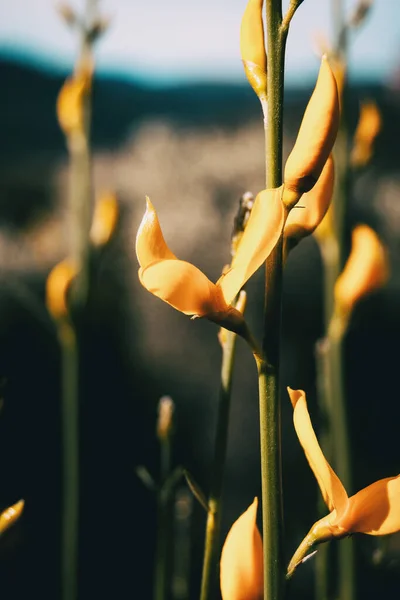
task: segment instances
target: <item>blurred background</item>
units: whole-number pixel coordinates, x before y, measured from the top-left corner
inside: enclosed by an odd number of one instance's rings
[[[187,467],[207,491],[215,421],[221,353],[213,324],[199,320],[193,322],[146,292],[138,283],[134,241],[147,193],[157,208],[167,241],[178,256],[193,262],[215,280],[229,259],[230,235],[240,196],[248,189],[256,193],[264,187],[264,136],[259,102],[245,79],[239,52],[239,27],[246,0],[161,1],[103,0],[98,7],[111,24],[96,48],[93,118],[93,175],[96,192],[116,191],[122,211],[116,236],[92,265],[90,296],[82,321],[81,382],[81,480],[80,597],[151,598],[156,510],[155,496],[141,484],[134,470],[142,464],[157,476],[159,451],[155,433],[158,399],[167,393],[176,401],[173,463]],[[60,359],[55,329],[44,305],[45,282],[50,269],[68,253],[67,203],[68,189],[68,158],[64,138],[56,120],[55,101],[64,79],[71,72],[78,47],[78,37],[61,21],[53,0],[0,0],[0,353],[1,392],[5,403],[0,418],[0,508],[24,498],[27,506],[21,522],[0,541],[0,580],[3,599],[18,600],[33,592],[45,600],[59,598],[59,549],[61,498]],[[350,37],[349,116],[351,130],[355,130],[361,99],[374,99],[381,110],[383,126],[370,167],[355,179],[350,204],[348,231],[358,222],[366,222],[378,230],[390,250],[392,277],[385,290],[364,300],[355,311],[346,344],[346,366],[355,490],[399,471],[398,429],[400,406],[397,388],[400,274],[400,4],[394,0],[376,0],[365,24]],[[286,266],[284,288],[284,322],[282,386],[302,387],[309,393],[311,413],[316,427],[314,344],[323,333],[322,316],[321,263],[315,240],[309,238],[295,248]],[[230,429],[229,455],[225,481],[223,534],[260,491],[256,370],[248,350],[239,342]],[[293,19],[288,40],[285,103],[285,156],[289,152],[318,73],[320,40],[332,37],[330,0],[305,0]],[[290,402],[282,391],[285,509],[288,559],[315,519],[317,487],[293,431]],[[400,540],[394,535],[382,545],[375,539],[360,535],[357,545],[360,598],[397,597],[400,581]],[[191,588],[175,598],[197,598],[205,517],[201,507],[187,499],[183,483],[181,491],[189,515]],[[248,286],[248,318],[256,334],[261,328],[263,277],[259,271]],[[311,598],[313,565],[311,560],[297,572],[291,587],[293,598]],[[83,11],[83,0],[74,0],[70,6]],[[356,2],[345,2],[349,15]]]

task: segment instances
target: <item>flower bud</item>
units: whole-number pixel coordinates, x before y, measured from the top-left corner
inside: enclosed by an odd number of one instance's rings
[[[51,271],[47,279],[46,286],[46,305],[49,312],[55,320],[67,318],[68,314],[67,295],[70,285],[76,274],[76,270],[73,264],[69,260],[64,260],[56,265]]]
[[[317,181],[332,149],[337,134],[339,123],[339,104],[336,81],[325,55],[322,60],[317,82],[314,90],[305,112],[294,147],[287,160],[284,173],[284,188],[283,201],[288,208],[292,208],[298,201],[303,193],[310,191]]]
[[[65,135],[83,134],[84,128],[84,98],[89,92],[91,87],[92,73],[92,65],[88,63],[81,66],[76,74],[66,80],[58,95],[57,104],[57,115],[60,126]]]
[[[92,244],[96,247],[105,246],[110,240],[115,230],[118,218],[118,206],[117,199],[114,193],[109,192],[102,195],[96,204],[90,233],[90,237]]]
[[[17,503],[9,507],[3,511],[0,515],[0,536],[13,525],[20,517],[23,511],[24,507],[24,500],[19,500]]]
[[[246,75],[250,84],[257,95],[261,99],[266,99],[267,95],[267,58],[265,50],[264,31],[262,12],[263,0],[249,0],[244,13],[241,24],[240,39],[240,49]]]
[[[161,442],[165,440],[171,435],[173,425],[174,403],[171,397],[167,396],[160,397],[158,408],[157,433],[157,436]]]
[[[381,114],[375,102],[370,101],[368,102],[363,102],[361,106],[359,119],[356,131],[354,137],[354,141],[350,159],[352,166],[358,168],[366,166],[372,157],[373,149],[373,144],[381,129]]]

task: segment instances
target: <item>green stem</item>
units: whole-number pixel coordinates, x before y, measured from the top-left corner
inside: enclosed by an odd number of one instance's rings
[[[208,600],[214,596],[213,592],[219,557],[219,538],[222,488],[226,457],[228,436],[229,418],[234,362],[237,335],[230,331],[224,331],[225,339],[222,345],[222,362],[215,444],[212,477],[209,496],[204,553],[200,600]]]
[[[157,541],[155,563],[154,600],[165,600],[168,596],[170,581],[171,551],[171,543],[173,512],[173,495],[172,491],[165,492],[165,486],[168,486],[168,479],[171,475],[171,438],[170,433],[160,438],[160,489],[158,493],[157,504]]]
[[[266,261],[266,271],[263,353],[264,359],[257,358],[259,387],[260,430],[262,501],[264,572],[264,600],[278,600],[282,598],[284,577],[283,550],[283,526],[280,425],[279,382],[279,357],[281,321],[282,267],[282,238]],[[285,48],[288,23],[282,28],[282,9],[281,0],[266,0],[266,11],[268,78],[268,108],[265,126],[266,188],[279,187],[282,183],[283,95],[284,87],[284,68]]]
[[[62,321],[58,327],[58,332],[62,355],[62,419],[63,441],[63,497],[62,530],[63,547],[62,558],[62,596],[64,600],[76,600],[77,596],[78,576],[79,486],[79,410],[78,401],[79,393],[78,366],[79,362],[76,335],[73,327],[68,321]]]

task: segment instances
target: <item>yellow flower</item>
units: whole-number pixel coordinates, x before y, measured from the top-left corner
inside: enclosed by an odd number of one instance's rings
[[[388,279],[389,275],[389,268],[387,252],[375,231],[366,225],[357,225],[352,232],[352,245],[351,252],[343,271],[337,280],[334,291],[336,305],[339,313],[349,315],[353,308],[360,298],[384,285]]]
[[[263,551],[262,540],[256,524],[258,502],[256,497],[249,508],[233,524],[226,538],[222,551],[220,565],[220,581],[222,600],[263,600]]]
[[[66,136],[83,134],[84,126],[84,100],[86,95],[90,93],[93,71],[93,64],[89,61],[82,64],[77,71],[72,77],[67,78],[59,93],[57,101],[57,116],[60,125]]]
[[[265,50],[264,30],[262,14],[263,0],[249,0],[242,18],[240,34],[240,47],[241,55],[246,75],[250,84],[259,98],[265,100],[267,97],[267,58]]]
[[[335,538],[341,538],[354,533],[362,533],[372,535],[386,535],[400,530],[400,475],[379,480],[349,498],[340,480],[325,458],[317,440],[308,412],[305,392],[300,390],[287,389],[294,409],[294,424],[297,435],[306,457],[319,485],[322,495],[330,513],[315,523],[297,550],[288,567],[288,576],[292,575],[294,571],[314,545]]]
[[[118,219],[118,202],[115,194],[111,192],[108,192],[101,195],[96,204],[94,212],[92,224],[90,232],[90,237],[92,244],[96,247],[101,247],[106,245],[110,240],[115,230]]]
[[[249,220],[230,268],[214,285],[205,274],[192,264],[178,259],[170,250],[164,239],[155,209],[148,198],[146,211],[138,231],[136,241],[136,252],[140,267],[139,272],[139,279],[146,289],[184,314],[207,318],[226,328],[240,333],[243,317],[231,304],[243,285],[264,262],[275,246],[282,232],[285,211],[281,200],[282,188],[260,191],[255,201]]]
[[[290,239],[293,243],[297,243],[300,239],[311,234],[322,221],[330,205],[332,197],[334,181],[334,163],[331,155],[326,162],[318,181],[312,189],[301,197],[301,207],[296,207],[290,212],[284,228],[284,233],[285,237]]]
[[[63,260],[52,269],[46,281],[46,305],[49,312],[55,320],[68,318],[68,313],[67,296],[69,288],[76,274],[76,269],[72,262],[68,260]]]
[[[318,180],[334,144],[339,126],[339,104],[336,81],[325,55],[322,60],[316,85],[305,112],[294,147],[286,162],[284,173],[284,183],[285,187],[283,201],[289,208],[296,204],[303,193],[310,191]]]
[[[370,101],[362,103],[357,128],[354,137],[354,142],[350,160],[353,167],[363,167],[370,161],[373,151],[373,144],[376,137],[380,133],[382,121],[380,112],[375,102]]]
[[[18,502],[4,510],[0,515],[0,536],[7,530],[19,519],[22,514],[24,507],[24,500],[19,500]]]

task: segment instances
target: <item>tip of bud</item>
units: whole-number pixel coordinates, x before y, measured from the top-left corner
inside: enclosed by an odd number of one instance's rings
[[[170,396],[164,396],[160,398],[158,407],[157,436],[160,441],[164,441],[171,435],[173,426],[173,418],[175,407],[173,400]]]

